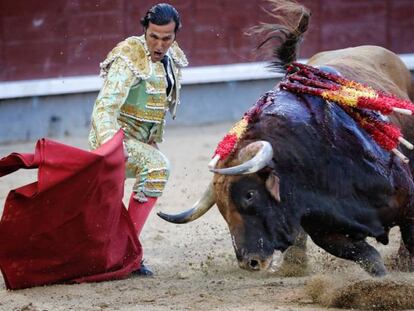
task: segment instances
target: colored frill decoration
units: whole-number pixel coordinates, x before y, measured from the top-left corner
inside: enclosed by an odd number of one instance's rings
[[[382,148],[395,154],[405,162],[408,162],[408,158],[397,149],[399,142],[410,149],[413,149],[413,145],[404,139],[399,128],[395,125],[384,120],[380,114],[388,115],[394,112],[410,115],[414,114],[414,104],[409,101],[398,98],[390,94],[376,90],[370,87],[354,81],[346,79],[338,75],[323,71],[317,68],[298,63],[294,63],[288,67],[288,72],[286,77],[280,84],[280,88],[293,92],[318,96],[328,101],[334,102],[340,105]]]
[[[241,120],[237,122],[223,138],[218,145],[215,151],[212,159],[208,165],[210,169],[214,168],[219,160],[223,160],[227,158],[235,149],[239,140],[245,133],[248,127],[251,122],[262,110],[264,106],[270,103],[269,98],[274,98],[270,96],[274,92],[268,92],[260,98],[255,105],[246,112]]]

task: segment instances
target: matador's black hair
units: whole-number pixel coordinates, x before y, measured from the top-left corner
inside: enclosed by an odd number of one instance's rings
[[[156,25],[165,25],[173,21],[175,22],[175,30],[174,28],[175,34],[181,27],[180,16],[178,12],[172,5],[165,3],[160,3],[150,8],[143,18],[141,20],[141,24],[145,29],[148,28],[150,22]]]

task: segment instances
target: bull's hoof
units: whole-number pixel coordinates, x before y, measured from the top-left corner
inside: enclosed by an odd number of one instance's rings
[[[297,277],[304,276],[308,275],[308,258],[305,250],[296,246],[291,246],[284,252],[283,257],[283,262],[279,269],[276,272],[277,275],[284,277]]]
[[[381,262],[361,262],[360,264],[363,269],[372,276],[375,277],[382,277],[386,275],[387,273],[387,271],[384,264]]]

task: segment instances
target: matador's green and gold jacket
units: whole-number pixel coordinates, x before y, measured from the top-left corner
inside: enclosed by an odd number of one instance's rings
[[[144,142],[151,140],[157,142],[162,141],[166,110],[170,112],[174,120],[177,108],[179,104],[181,68],[189,65],[185,56],[175,41],[167,53],[171,61],[172,73],[174,77],[174,85],[170,93],[166,95],[166,73],[162,62],[152,62],[145,40],[144,36],[131,37],[118,44],[101,64],[101,75],[105,77],[105,82],[96,101],[92,118],[92,129],[90,133],[90,140],[92,148],[94,149],[113,136],[121,126],[126,135]]]

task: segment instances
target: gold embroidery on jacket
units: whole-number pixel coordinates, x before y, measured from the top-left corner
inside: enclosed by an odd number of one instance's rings
[[[143,110],[136,106],[128,105],[123,105],[121,108],[121,113],[137,120],[156,123],[160,123],[164,122],[165,110],[153,109],[147,109]]]
[[[166,100],[165,95],[158,96],[151,94],[148,97],[148,102],[147,100],[146,108],[151,109],[156,109],[165,110],[166,108]]]

